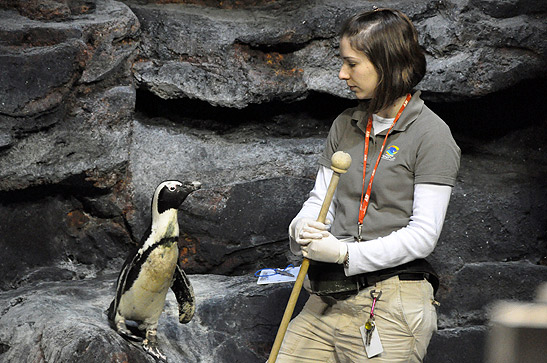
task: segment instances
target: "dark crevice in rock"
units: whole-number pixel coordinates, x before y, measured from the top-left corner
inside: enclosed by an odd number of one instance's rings
[[[311,93],[306,100],[289,103],[277,101],[261,104],[254,104],[242,109],[213,106],[204,101],[188,99],[164,100],[145,90],[137,90],[136,110],[148,118],[163,118],[183,126],[225,134],[246,128],[250,128],[259,133],[265,133],[271,136],[292,137],[306,137],[326,134],[336,116],[346,108],[356,106],[356,101],[319,93]],[[543,95],[547,93],[547,79],[524,80],[515,86],[483,97],[457,102],[431,102],[427,100],[433,95],[424,92],[423,96],[427,105],[443,119],[457,136],[482,140],[494,140],[518,129],[539,125],[545,119],[537,112],[543,105]]]
[[[299,7],[306,5],[307,1],[300,0],[296,1],[292,0],[227,0],[223,1],[211,0],[125,0],[122,2],[129,4],[137,4],[141,5],[152,4],[163,4],[168,3],[173,4],[188,5],[197,7],[233,10],[237,9],[246,10],[254,9],[265,10],[274,10],[293,11],[299,9]]]
[[[11,347],[9,345],[2,343],[0,343],[0,354],[3,354],[8,351]]]
[[[213,106],[207,102],[198,100],[188,99],[164,100],[147,91],[137,90],[136,110],[150,119],[163,118],[183,126],[204,130],[210,130],[223,135],[244,129],[264,135],[293,138],[326,135],[334,118],[343,110],[356,104],[355,100],[349,100],[318,93],[311,93],[307,99],[291,103],[276,101],[260,104],[254,104],[242,109]]]
[[[523,81],[516,85],[505,90],[493,93],[483,97],[458,102],[444,103],[426,102],[428,106],[442,118],[450,127],[454,134],[486,141],[496,139],[518,130],[533,126],[538,126],[545,121],[545,116],[538,112],[544,105],[544,96],[547,92],[547,79],[536,79]],[[424,92],[424,99],[428,94]]]
[[[18,139],[22,139],[30,135],[40,132],[47,132],[56,126],[66,115],[66,105],[62,104],[31,116],[18,116],[4,115],[8,117],[12,117],[13,122],[12,132],[14,137]],[[29,117],[33,121],[29,123]]]
[[[470,7],[481,9],[486,14],[494,18],[508,18],[518,16],[523,14],[534,15],[539,15],[547,13],[547,4],[544,2],[531,1],[507,2],[494,2],[486,0],[472,0],[469,4]]]
[[[290,54],[300,50],[306,47],[307,43],[282,42],[275,44],[267,44],[249,43],[236,39],[235,44],[237,45],[248,46],[251,50],[263,53],[278,53],[282,55]]]
[[[0,29],[0,45],[6,46],[6,52],[15,52],[18,48],[39,47],[44,47],[55,46],[81,36],[81,31],[77,29],[61,29],[40,27],[38,28],[25,28],[20,30],[6,29]]]
[[[85,180],[85,175],[74,175],[59,184],[32,186],[22,190],[0,191],[0,199],[3,204],[14,204],[34,201],[43,199],[48,196],[61,196],[65,198],[68,198],[80,195],[90,196],[96,196],[107,195],[110,191],[94,187],[91,182]]]

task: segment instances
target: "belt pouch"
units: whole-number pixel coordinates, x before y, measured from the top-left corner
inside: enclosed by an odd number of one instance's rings
[[[308,270],[308,277],[310,281],[311,288],[311,292],[317,295],[323,296],[344,292],[358,291],[359,286],[356,277],[346,277],[343,266],[339,264],[319,262],[311,260],[309,269]]]

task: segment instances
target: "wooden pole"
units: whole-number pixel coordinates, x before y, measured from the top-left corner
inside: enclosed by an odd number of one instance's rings
[[[279,328],[269,356],[268,363],[275,363],[280,348],[290,321],[306,275],[310,264],[308,259],[304,258],[301,265],[300,270],[294,285],[290,296]],[[341,174],[346,173],[349,168],[351,163],[351,159],[350,155],[342,151],[335,152],[331,159],[331,168],[334,172],[331,180],[317,220],[318,222],[325,223],[329,207],[331,203]]]

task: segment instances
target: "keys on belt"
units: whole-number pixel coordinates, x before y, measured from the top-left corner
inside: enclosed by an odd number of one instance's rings
[[[371,292],[372,302],[371,310],[369,318],[365,324],[366,335],[365,340],[365,345],[368,346],[370,345],[372,334],[375,328],[375,322],[374,311],[376,304],[377,300],[381,297],[382,291],[376,292],[376,290],[372,290]]]

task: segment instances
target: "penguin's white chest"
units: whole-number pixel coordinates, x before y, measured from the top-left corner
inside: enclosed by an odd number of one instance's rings
[[[154,249],[141,267],[140,272],[132,287],[122,296],[119,306],[119,312],[127,319],[143,321],[146,320],[157,320],[161,314],[165,303],[165,298],[168,290],[171,285],[178,258],[178,248],[176,242],[170,246],[159,246]]]

